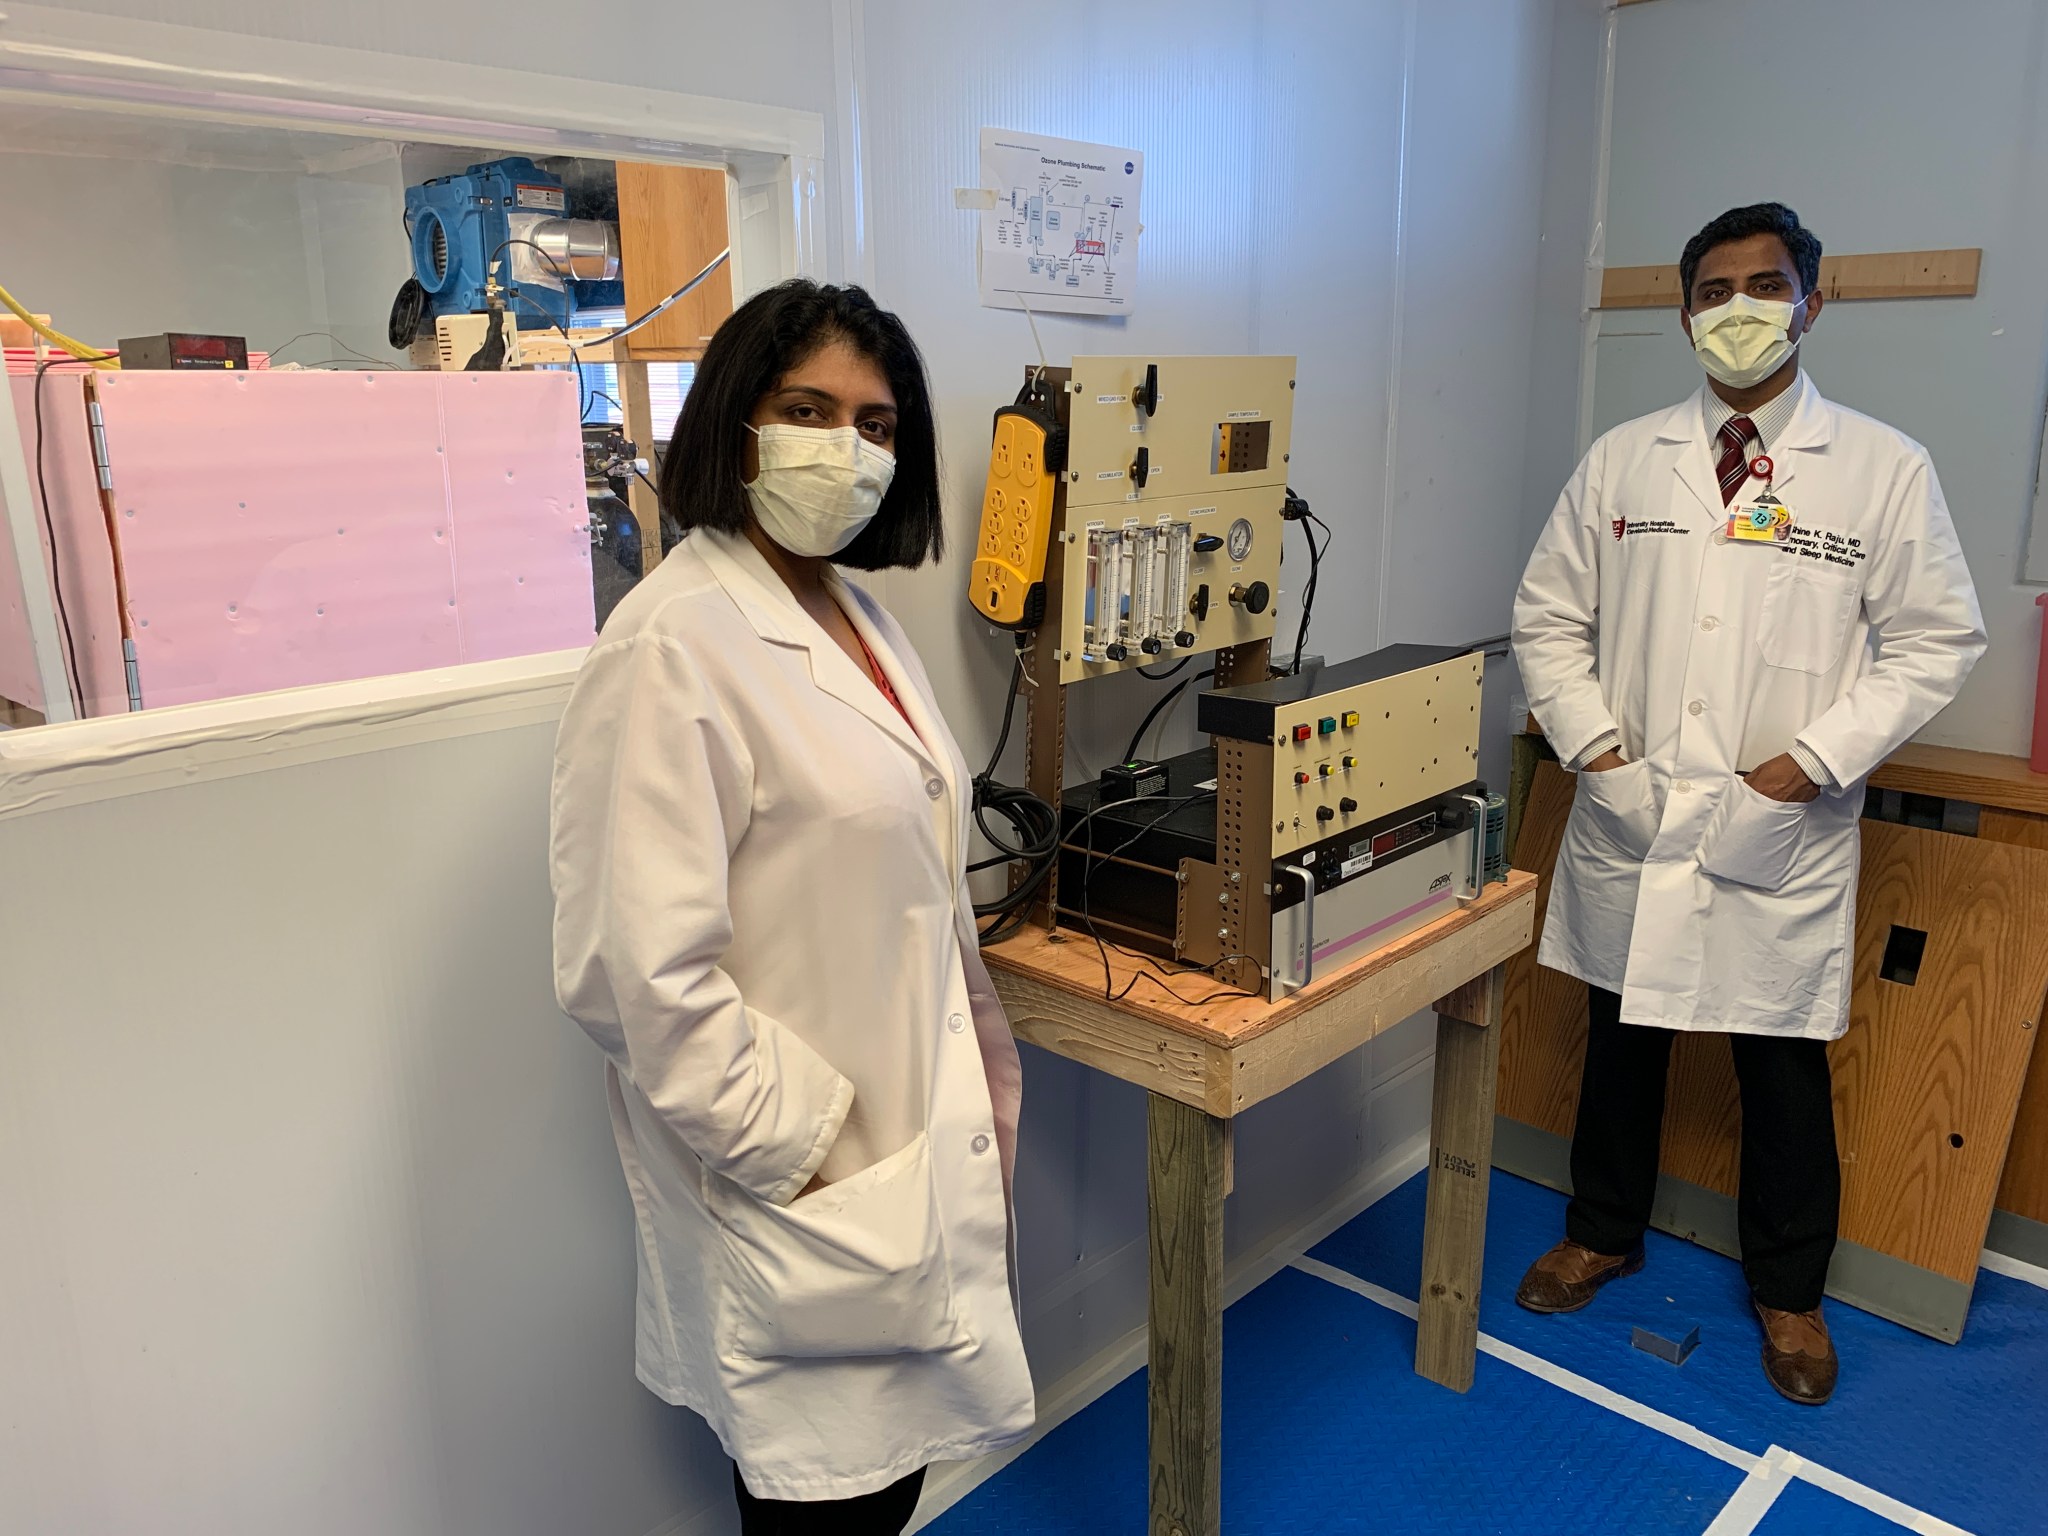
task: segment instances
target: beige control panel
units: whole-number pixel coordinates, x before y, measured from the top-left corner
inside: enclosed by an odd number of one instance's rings
[[[1281,709],[1270,754],[1272,853],[1276,858],[1471,782],[1476,777],[1484,656],[1475,652],[1424,668],[1318,696]],[[1262,754],[1254,749],[1246,754],[1248,770]]]
[[[1062,516],[1049,571],[1060,583],[1059,680],[1069,682],[1272,637],[1275,631],[1296,361],[1290,357],[1134,357],[1076,357],[1066,382],[1069,441]]]

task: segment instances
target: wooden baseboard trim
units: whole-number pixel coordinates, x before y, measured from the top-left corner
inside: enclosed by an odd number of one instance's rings
[[[1852,1242],[1839,1241],[1829,1272],[1827,1296],[1949,1344],[1960,1340],[1974,1288]],[[1732,1258],[1740,1257],[1734,1198],[1661,1174],[1651,1220],[1654,1227]],[[1565,1193],[1570,1191],[1569,1143],[1563,1138],[1502,1116],[1496,1119],[1493,1166]]]

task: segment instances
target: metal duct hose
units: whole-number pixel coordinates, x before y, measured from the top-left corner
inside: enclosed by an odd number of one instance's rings
[[[558,218],[544,220],[534,225],[530,238],[553,261],[557,276],[576,281],[611,281],[618,278],[620,270],[618,235],[615,224],[599,220]]]

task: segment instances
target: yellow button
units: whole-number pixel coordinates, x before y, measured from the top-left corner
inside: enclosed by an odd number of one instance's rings
[[[1354,755],[1346,755],[1342,760],[1344,766],[1347,770],[1354,769],[1358,766],[1358,758]]]
[[[1345,728],[1356,728],[1360,721],[1360,713],[1356,711],[1346,711],[1342,717],[1342,723]]]

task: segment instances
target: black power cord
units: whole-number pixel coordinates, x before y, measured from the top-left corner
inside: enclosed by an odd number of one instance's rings
[[[1080,915],[1083,926],[1096,943],[1104,972],[1104,1000],[1114,1003],[1128,997],[1140,980],[1149,980],[1184,1006],[1202,1006],[1231,997],[1257,997],[1258,993],[1225,985],[1202,998],[1189,998],[1166,983],[1167,973],[1157,960],[1101,938],[1090,913],[1090,888],[1095,874],[1102,864],[1114,860],[1172,815],[1189,806],[1216,797],[1211,788],[1165,801],[1158,814],[1106,853],[1097,854],[1094,845],[1094,818],[1108,808],[1133,804],[1128,801],[1098,802],[1076,826],[1086,825],[1087,837],[1082,853],[1089,860],[1081,882]],[[1116,991],[1108,953],[1111,948],[1141,963],[1121,989]],[[1213,967],[1185,967],[1172,974],[1202,975],[1216,981]],[[1237,956],[1226,956],[1213,964],[1218,965]]]
[[[50,575],[55,607],[62,626],[69,666],[68,682],[71,689],[75,715],[82,718],[86,712],[82,678],[76,653],[75,641],[62,589],[60,569],[62,558],[45,478],[44,455],[43,381],[51,367],[59,365],[54,359],[38,363],[33,390],[34,399],[35,465],[38,494],[51,553]]]
[[[1134,760],[1145,733],[1159,716],[1172,705],[1191,683],[1198,683],[1215,675],[1213,667],[1179,683],[1156,701],[1135,730],[1124,754],[1120,761],[1127,762]]]
[[[1310,557],[1310,573],[1302,593],[1302,611],[1289,675],[1298,674],[1304,653],[1319,581],[1320,562],[1328,547],[1331,530],[1312,510],[1307,502],[1288,486],[1283,505],[1283,517],[1286,521],[1302,523]],[[1320,548],[1313,528],[1322,528],[1324,535]]]
[[[972,809],[977,827],[998,853],[968,866],[972,873],[1022,860],[1028,867],[1023,878],[1001,897],[974,906],[975,917],[996,919],[979,933],[982,944],[992,944],[1022,930],[1030,907],[1056,866],[1060,839],[1059,810],[1029,789],[997,783],[993,777],[1012,730],[1017,697],[1025,680],[1023,644],[1018,645],[1002,725],[986,768],[972,782]],[[998,834],[989,823],[991,813],[1009,823],[1010,839]]]
[[[585,383],[584,365],[579,352],[568,331],[546,308],[522,292],[515,284],[508,282],[505,289],[516,301],[523,303],[561,335],[576,373],[579,391],[579,421],[586,424],[595,399]],[[532,250],[546,262],[558,281],[563,283],[565,296],[570,278],[553,255],[534,241],[521,237],[512,237],[501,243],[486,263],[487,267],[512,246],[521,246]]]

